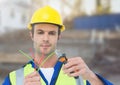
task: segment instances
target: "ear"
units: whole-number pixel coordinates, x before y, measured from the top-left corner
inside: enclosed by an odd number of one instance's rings
[[[29,33],[30,35],[30,37],[33,41],[33,35],[31,31]]]
[[[58,35],[58,40],[61,39],[62,36],[60,35],[62,34]]]

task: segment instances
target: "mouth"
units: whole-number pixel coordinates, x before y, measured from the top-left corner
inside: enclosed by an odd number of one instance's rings
[[[43,45],[45,44],[41,45],[41,47],[46,48],[48,48],[52,45],[45,45],[47,44]]]

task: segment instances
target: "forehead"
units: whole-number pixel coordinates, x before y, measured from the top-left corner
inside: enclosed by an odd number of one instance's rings
[[[34,26],[35,30],[40,30],[53,31],[57,31],[59,27],[57,25],[49,24],[35,24]]]

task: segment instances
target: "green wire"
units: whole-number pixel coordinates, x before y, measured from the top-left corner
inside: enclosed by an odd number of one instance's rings
[[[23,54],[25,56],[31,60],[33,60],[30,56],[21,50],[18,51]]]
[[[38,65],[36,65],[31,57],[27,54],[21,50],[19,50],[19,52],[29,59],[38,67]],[[36,70],[39,71],[39,69]]]
[[[42,67],[45,62],[56,52],[52,52],[49,56],[48,54],[48,58],[47,56],[44,61],[41,63],[40,67]]]

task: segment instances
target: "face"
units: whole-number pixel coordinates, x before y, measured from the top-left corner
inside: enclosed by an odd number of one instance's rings
[[[35,52],[38,54],[45,54],[46,55],[52,52],[56,49],[57,42],[59,37],[58,34],[58,26],[50,24],[38,24],[34,25],[34,31],[33,36],[31,32],[31,34],[34,45]]]

